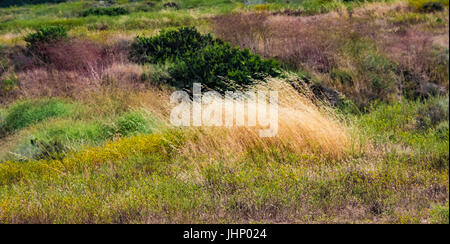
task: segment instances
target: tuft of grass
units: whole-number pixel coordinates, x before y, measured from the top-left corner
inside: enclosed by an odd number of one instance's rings
[[[47,157],[52,157],[52,153],[58,153],[60,157],[71,151],[79,150],[84,147],[89,146],[96,146],[115,137],[115,128],[110,124],[100,121],[75,121],[71,119],[66,119],[64,120],[60,120],[50,121],[44,125],[44,124],[37,125],[26,137],[13,146],[12,150],[13,156],[17,158],[20,155],[19,159],[44,159]]]
[[[117,132],[124,136],[127,136],[139,133],[151,133],[151,125],[149,125],[149,121],[148,119],[142,111],[132,111],[124,114],[119,117],[117,121]]]
[[[313,154],[317,153],[325,157],[332,157],[339,158],[347,156],[351,151],[352,146],[354,142],[349,138],[348,129],[343,123],[341,123],[333,111],[314,104],[310,97],[312,93],[305,88],[305,94],[301,94],[290,85],[283,80],[278,78],[269,78],[266,83],[258,84],[251,87],[250,91],[255,90],[278,91],[279,100],[278,121],[278,129],[275,137],[261,138],[259,133],[260,127],[252,127],[247,124],[243,126],[235,126],[230,128],[224,127],[209,127],[205,126],[198,128],[193,128],[190,132],[194,140],[188,142],[187,152],[193,155],[200,155],[205,152],[209,152],[210,157],[215,156],[220,158],[225,156],[233,158],[254,148],[268,148],[275,147],[279,150],[293,152],[301,154]],[[253,100],[246,101],[237,101],[238,106],[250,106],[257,102]],[[249,116],[246,111],[244,115],[246,122]],[[224,110],[223,114],[231,112]]]
[[[431,223],[436,224],[449,224],[449,205],[447,201],[446,205],[435,205],[431,211]]]

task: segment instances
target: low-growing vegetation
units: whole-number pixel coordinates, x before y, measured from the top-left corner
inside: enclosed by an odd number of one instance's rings
[[[130,12],[124,8],[120,7],[107,7],[105,8],[92,8],[82,12],[81,16],[85,17],[91,15],[102,15],[115,16],[127,14]]]
[[[68,0],[4,0],[0,2],[0,7],[20,6],[23,5],[30,4],[34,4],[53,3],[59,3],[67,1]]]
[[[40,1],[23,0],[0,2],[0,223],[406,223],[449,224],[449,73],[448,0],[372,1],[273,0],[259,1],[205,0],[141,1]],[[179,89],[190,91],[194,82],[201,83],[205,89],[218,91],[271,90],[278,92],[278,132],[275,137],[259,138],[258,127],[245,126],[233,127],[175,127],[170,122],[172,92]]]

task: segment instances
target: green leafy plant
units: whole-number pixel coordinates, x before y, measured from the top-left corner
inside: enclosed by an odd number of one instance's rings
[[[449,224],[449,206],[448,202],[444,205],[438,205],[434,206],[431,212],[431,222],[434,224]]]
[[[447,0],[436,0],[432,1],[428,0],[409,0],[409,5],[413,7],[416,11],[421,12],[432,13],[430,12],[442,11],[444,8],[444,6],[448,6],[449,5],[449,1]]]
[[[147,122],[146,118],[144,116],[141,112],[136,111],[132,111],[125,114],[121,116],[118,120],[117,125],[118,133],[125,136],[130,135],[134,133],[144,132],[148,131]]]
[[[36,32],[28,34],[24,39],[25,40],[27,49],[33,54],[45,61],[46,59],[46,51],[45,53],[46,48],[49,44],[53,44],[67,38],[67,29],[62,26],[47,26],[39,29]]]
[[[219,91],[232,90],[244,88],[252,84],[254,80],[261,80],[269,75],[274,77],[279,75],[279,64],[273,60],[263,60],[260,56],[253,54],[247,49],[241,50],[238,48],[234,48],[229,44],[218,39],[214,39],[211,35],[202,35],[194,28],[186,28],[188,27],[175,30],[166,31],[155,37],[136,37],[131,47],[130,58],[133,61],[139,63],[163,63],[170,62],[174,64],[168,70],[172,79],[168,82],[175,87],[185,89],[191,89],[194,82],[198,82],[203,84],[209,88]]]
[[[126,9],[122,7],[109,7],[105,8],[91,8],[81,13],[81,16],[85,17],[91,15],[102,16],[100,15],[115,16],[124,15],[129,13],[130,12]]]

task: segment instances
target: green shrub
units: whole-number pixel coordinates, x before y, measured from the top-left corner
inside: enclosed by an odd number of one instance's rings
[[[25,140],[20,143],[14,149],[15,154],[20,155],[24,158],[30,158],[39,159],[61,157],[68,151],[79,149],[84,146],[92,146],[98,145],[105,141],[114,137],[117,130],[112,125],[99,121],[77,121],[69,119],[70,120],[56,120],[47,125],[40,125],[36,128],[34,133]]]
[[[0,128],[0,136],[1,136],[26,127],[49,118],[68,114],[70,111],[72,106],[68,104],[55,99],[44,101],[27,101],[19,102],[13,105],[5,112],[5,116],[3,124]]]
[[[245,89],[256,80],[263,80],[267,75],[278,76],[278,63],[272,60],[263,60],[257,55],[251,54],[248,49],[242,50],[237,48],[233,48],[228,44],[215,44],[194,52],[182,59],[178,59],[173,67],[169,68],[169,72],[172,78],[171,85],[183,89],[190,89],[193,83],[201,83],[207,87],[223,93],[228,90],[232,90]]]
[[[279,64],[273,60],[263,60],[260,56],[250,53],[248,49],[242,50],[238,48],[234,48],[220,40],[214,38],[210,35],[202,35],[194,28],[181,28],[181,29],[166,31],[155,37],[136,37],[132,45],[130,55],[131,60],[138,63],[158,63],[163,64],[169,62],[175,63],[169,69],[169,73],[172,79],[169,81],[170,85],[180,88],[187,89],[191,89],[194,82],[202,83],[209,88],[220,91],[233,90],[240,88],[244,88],[253,83],[253,80],[260,80],[267,76],[279,76]]]
[[[367,98],[370,103],[378,99],[384,101],[390,101],[394,95],[398,93],[398,76],[395,74],[398,69],[397,64],[389,59],[385,56],[381,54],[374,52],[370,52],[361,56],[360,63],[358,63],[358,71],[359,75],[363,80],[366,89],[364,101]]]
[[[112,16],[116,16],[128,14],[129,12],[128,10],[122,7],[108,7],[106,8],[91,8],[81,13],[81,16],[85,17],[87,16],[94,15],[99,16],[103,15]]]
[[[40,43],[50,43],[58,41],[67,37],[67,30],[65,27],[61,26],[47,26],[39,29],[36,32],[28,34],[24,39],[27,44],[27,48],[31,48],[35,46]]]
[[[56,119],[51,121],[37,125],[32,130],[29,135],[19,140],[20,141],[8,150],[14,153],[11,155],[4,155],[5,158],[14,160],[19,159],[35,159],[60,158],[64,156],[67,152],[80,149],[86,146],[96,146],[109,139],[113,138],[115,134],[115,128],[111,124],[105,123],[102,121],[88,121],[68,119]]]
[[[152,65],[154,64],[150,64],[145,66],[145,72],[141,75],[141,80],[146,81],[154,85],[161,86],[169,84],[171,77],[168,71],[170,64],[158,64]]]
[[[56,119],[36,125],[28,136],[20,140],[19,143],[10,149],[13,155],[8,155],[9,159],[17,160],[30,159],[49,159],[62,158],[68,152],[75,151],[87,146],[97,146],[107,141],[119,136],[131,136],[139,134],[149,134],[159,125],[157,121],[153,119],[142,111],[137,110],[127,112],[116,118],[101,118],[94,120],[84,120],[76,119],[73,113],[69,114],[66,118]],[[3,112],[0,111],[0,126],[2,123]]]
[[[438,11],[442,11],[444,8],[442,4],[438,2],[427,2],[422,6],[422,10],[425,12],[429,13]]]
[[[66,151],[64,145],[60,142],[58,141],[48,142],[31,140],[31,144],[35,147],[36,147],[38,151],[39,152],[34,155],[33,154],[33,158],[37,160],[48,159],[59,159],[59,160],[63,158]]]
[[[449,141],[449,121],[444,121],[442,122],[436,126],[436,130],[435,134],[438,139],[445,141]]]
[[[431,214],[431,222],[434,224],[449,224],[449,206],[447,202],[446,206],[437,205],[432,209]]]
[[[344,97],[340,99],[337,104],[337,108],[345,114],[353,114],[357,115],[361,114],[361,112],[358,107],[354,104],[354,102]]]
[[[67,38],[67,29],[62,26],[46,26],[48,27],[43,27],[37,30],[36,32],[28,34],[24,39],[25,40],[27,49],[33,54],[38,56],[40,58],[45,61],[46,59],[45,49],[46,45],[50,44],[55,43],[62,40]]]
[[[210,35],[202,35],[194,28],[185,27],[175,30],[163,31],[160,35],[153,37],[137,36],[131,46],[130,59],[135,62],[143,64],[144,63],[163,63],[167,61],[172,62],[178,58],[182,58],[186,55],[201,49],[205,47],[216,43],[223,44],[223,42],[214,38]]]

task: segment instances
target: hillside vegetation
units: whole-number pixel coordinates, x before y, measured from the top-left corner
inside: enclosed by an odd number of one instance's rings
[[[278,0],[256,1],[222,0],[130,0],[86,1],[32,0],[10,1],[0,1],[0,223],[449,223],[449,15],[448,0],[373,1],[347,0]],[[279,129],[276,137],[261,138],[256,127],[174,127],[170,122],[172,92],[181,88],[191,94],[193,82],[202,82],[205,91],[211,89],[219,92],[267,90],[279,91]]]

